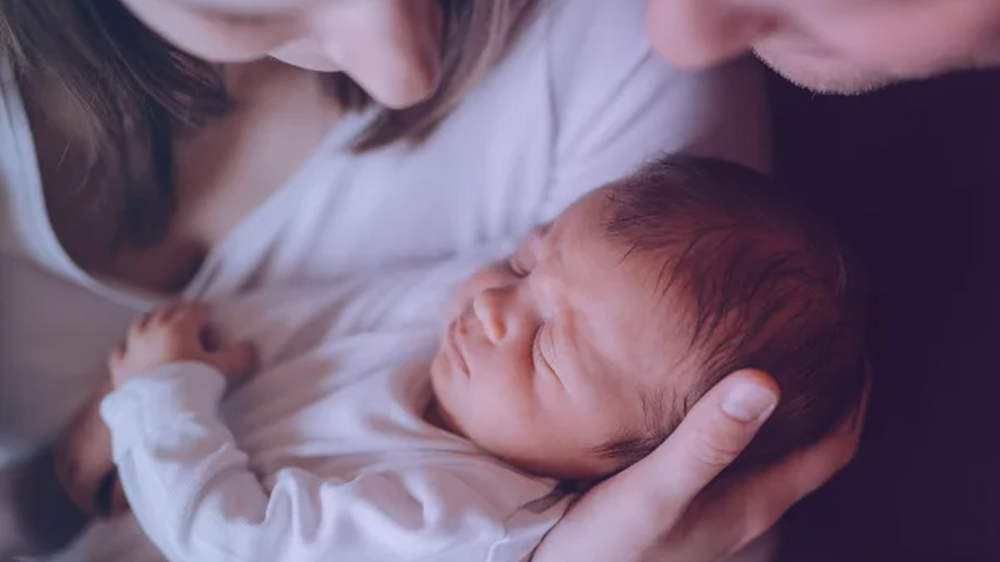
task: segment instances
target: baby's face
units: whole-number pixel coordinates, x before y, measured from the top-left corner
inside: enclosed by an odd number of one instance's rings
[[[667,412],[674,406],[668,401],[680,383],[672,374],[670,357],[680,357],[684,340],[678,338],[667,308],[654,289],[657,273],[643,257],[624,258],[628,248],[605,234],[601,215],[608,193],[602,188],[579,200],[549,226],[535,229],[509,259],[486,266],[473,275],[458,292],[432,366],[432,381],[439,409],[448,426],[494,454],[518,466],[546,475],[580,478],[599,476],[616,470],[620,461],[604,458],[595,451],[606,443],[634,433],[641,435],[651,412]]]

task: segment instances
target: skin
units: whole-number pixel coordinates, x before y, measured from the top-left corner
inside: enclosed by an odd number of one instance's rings
[[[123,0],[124,4],[148,26],[179,47],[207,61],[227,64],[251,62],[268,57],[295,67],[318,72],[346,72],[381,104],[394,108],[406,107],[424,100],[435,91],[440,77],[440,52],[443,35],[441,10],[435,0]]]
[[[576,201],[548,227],[537,228],[511,257],[478,270],[459,291],[430,372],[441,415],[449,428],[513,464],[538,473],[564,478],[593,478],[618,470],[621,461],[598,457],[594,450],[627,434],[644,435],[647,411],[667,411],[672,405],[660,397],[684,394],[685,379],[680,370],[668,368],[684,355],[685,341],[670,322],[660,322],[664,306],[650,313],[650,301],[657,298],[653,284],[647,282],[656,266],[643,256],[622,260],[628,249],[622,242],[609,240],[600,220],[611,187],[604,187]]]
[[[1000,4],[993,0],[649,0],[647,26],[652,43],[663,56],[677,64],[700,67],[719,62],[752,49],[764,62],[793,82],[816,91],[835,93],[858,93],[899,81],[923,78],[945,72],[1000,64]]]

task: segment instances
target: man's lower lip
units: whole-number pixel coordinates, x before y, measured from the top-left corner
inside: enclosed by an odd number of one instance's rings
[[[456,319],[450,324],[448,331],[448,342],[449,350],[458,368],[467,376],[469,375],[469,369],[458,342],[457,331],[460,319]]]

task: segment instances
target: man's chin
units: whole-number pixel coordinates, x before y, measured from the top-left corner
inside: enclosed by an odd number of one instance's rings
[[[775,62],[771,57],[755,49],[754,53],[758,59],[774,72],[795,85],[819,94],[830,95],[859,95],[875,91],[902,80],[902,79],[874,72],[840,69],[818,71],[805,65],[793,65]]]

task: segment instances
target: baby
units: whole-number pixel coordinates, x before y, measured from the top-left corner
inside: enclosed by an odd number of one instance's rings
[[[251,339],[258,348],[259,373],[235,385],[253,366],[248,345],[207,342],[207,309],[195,304],[171,304],[139,320],[109,359],[114,390],[101,404],[125,494],[142,528],[170,560],[242,560],[525,560],[571,501],[560,482],[592,482],[623,469],[649,453],[668,436],[695,401],[724,376],[743,368],[759,368],[774,376],[782,390],[782,403],[732,470],[743,470],[775,459],[822,436],[856,403],[864,382],[861,310],[839,246],[773,193],[763,176],[730,163],[676,156],[651,163],[635,174],[582,197],[550,224],[535,229],[510,256],[468,273],[479,259],[457,259],[435,267],[352,280],[304,299],[299,291],[284,297],[249,297],[212,308],[229,338]],[[309,324],[309,331],[279,332],[250,327]],[[279,423],[261,422],[264,412],[296,412]],[[227,386],[233,387],[220,412],[220,401]]]

